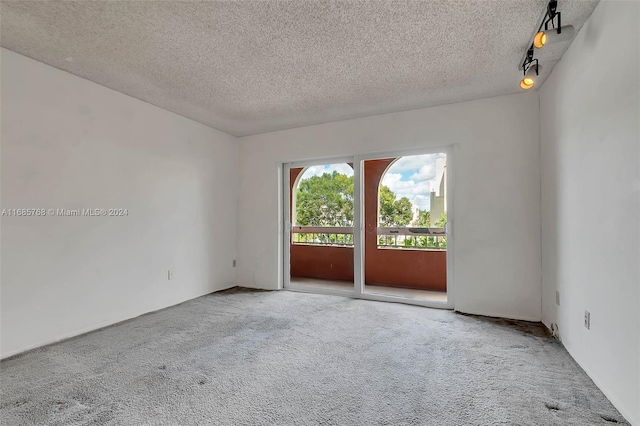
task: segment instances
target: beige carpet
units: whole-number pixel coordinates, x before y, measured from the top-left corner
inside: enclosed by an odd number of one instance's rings
[[[452,312],[412,306],[290,292],[263,292],[236,290],[202,297],[189,302],[0,362],[0,424],[5,425],[495,425],[594,425],[625,421],[562,347],[547,335],[543,326],[529,323],[464,316]]]

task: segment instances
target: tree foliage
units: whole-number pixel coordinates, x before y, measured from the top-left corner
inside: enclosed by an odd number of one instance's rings
[[[380,225],[387,227],[394,227],[405,226],[409,224],[413,218],[412,204],[406,196],[396,200],[396,194],[390,190],[387,186],[381,185],[379,195],[379,203]]]
[[[334,170],[332,174],[326,173],[320,176],[313,176],[307,179],[301,180],[296,191],[296,224],[303,226],[353,226],[354,189],[353,176],[349,177]]]
[[[417,227],[422,227],[426,228],[431,227],[431,220],[430,211],[424,210],[421,209],[416,220],[415,225]]]
[[[305,226],[353,226],[354,195],[354,187],[353,176],[347,176],[336,171],[331,172],[301,180],[296,191],[296,225]],[[386,227],[395,227],[408,226],[413,218],[412,204],[407,197],[397,198],[396,194],[385,185],[381,185],[379,193],[379,205],[380,225]],[[431,227],[430,211],[421,210],[414,226]],[[442,217],[435,223],[436,227],[442,221]],[[442,223],[446,222],[446,215],[445,215]]]
[[[354,184],[353,177],[335,171],[331,174],[327,173],[301,180],[296,191],[296,225],[305,226],[353,226],[354,212]],[[420,210],[416,219],[413,223],[413,205],[407,197],[397,198],[396,194],[386,186],[381,184],[379,194],[379,210],[380,226],[387,227],[399,227],[411,225],[418,227],[444,227],[447,220],[446,212],[442,214],[440,218],[432,222],[430,211]],[[296,234],[296,243],[316,243],[344,245],[353,245],[353,235],[319,234]],[[446,248],[446,237],[426,236],[410,236],[401,238],[399,244],[409,248]],[[399,243],[388,236],[379,236],[379,246],[387,246]]]

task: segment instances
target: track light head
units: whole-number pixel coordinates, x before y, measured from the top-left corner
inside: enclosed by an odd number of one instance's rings
[[[542,47],[546,44],[547,40],[547,36],[545,32],[544,31],[540,31],[535,35],[534,39],[533,44],[536,48],[540,48]]]
[[[571,25],[566,26],[555,29],[540,31],[535,35],[533,43],[534,47],[539,49],[546,45],[551,44],[557,43],[570,40],[575,35],[575,28]]]
[[[539,74],[542,69],[542,67],[538,65],[537,60],[535,60],[535,63],[532,63],[527,67],[523,77],[520,83],[520,87],[524,90],[528,90],[534,87],[536,83]]]

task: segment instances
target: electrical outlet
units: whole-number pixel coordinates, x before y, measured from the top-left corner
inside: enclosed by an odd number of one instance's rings
[[[584,325],[589,331],[590,329],[590,312],[586,310],[585,309],[584,316]]]
[[[235,266],[236,268],[236,260],[234,259],[232,263],[234,268]]]
[[[556,303],[559,307],[560,303],[560,296],[559,291],[556,291]]]
[[[170,270],[168,270],[167,277],[168,280],[172,280],[173,278],[173,272]]]

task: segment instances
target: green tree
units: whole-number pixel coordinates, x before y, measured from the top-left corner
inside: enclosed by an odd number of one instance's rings
[[[326,173],[320,176],[314,176],[300,181],[296,193],[296,224],[303,226],[353,226],[353,199],[354,189],[353,176],[349,177],[334,170],[332,174]]]
[[[301,180],[296,191],[296,224],[302,226],[351,226],[353,222],[353,195],[354,191],[353,176],[347,176],[335,171],[331,174],[325,173],[320,176],[313,176],[307,179]],[[407,197],[397,198],[396,194],[386,186],[382,185],[379,192],[380,214],[380,224],[387,227],[406,226],[410,223],[413,217],[412,204]],[[429,212],[423,212],[428,218]]]
[[[438,227],[444,227],[447,221],[447,216],[446,212],[443,212],[440,218],[435,222],[435,226]]]
[[[427,245],[428,247],[445,248],[447,247],[447,242],[445,236],[441,237],[428,237]],[[434,226],[440,228],[444,227],[447,221],[447,216],[446,212],[443,212],[439,219],[434,223]]]
[[[413,217],[412,208],[412,204],[407,197],[403,197],[396,201],[396,194],[390,190],[387,186],[381,184],[379,195],[379,202],[380,224],[384,227],[390,227],[405,226],[409,224]]]
[[[424,210],[420,210],[414,226],[426,228],[431,227],[431,220],[430,211]]]

